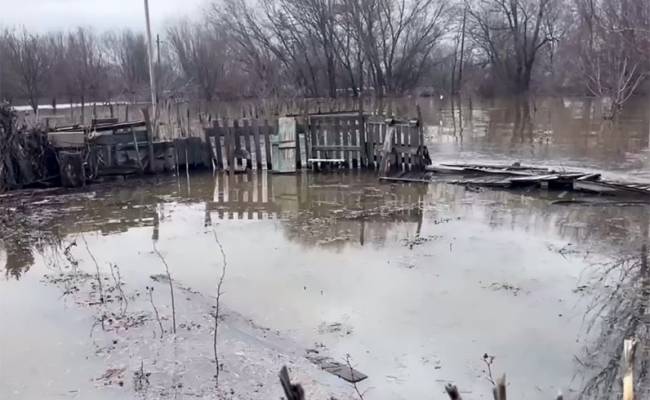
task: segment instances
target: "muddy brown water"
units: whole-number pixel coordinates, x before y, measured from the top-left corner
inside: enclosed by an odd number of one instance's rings
[[[491,397],[482,355],[495,355],[493,373],[507,372],[513,397],[546,400],[561,390],[574,396],[599,367],[585,363],[585,351],[603,336],[599,329],[589,330],[589,311],[598,290],[598,266],[624,254],[637,254],[647,236],[648,208],[641,204],[558,204],[553,201],[573,198],[571,193],[473,190],[440,182],[429,184],[379,184],[372,172],[278,175],[264,173],[234,176],[194,173],[189,180],[166,177],[93,185],[83,190],[3,197],[6,214],[0,250],[0,320],[0,392],[2,398],[214,398],[212,336],[214,295],[223,260],[214,235],[225,250],[228,266],[223,288],[222,389],[232,398],[280,398],[277,372],[285,363],[306,386],[311,399],[354,398],[351,386],[306,362],[305,355],[315,353],[343,362],[349,354],[355,367],[371,377],[359,385],[369,399],[425,398],[442,397],[444,385],[452,380],[471,398]],[[441,126],[428,126],[432,150],[442,158],[506,160],[529,154],[534,161],[556,163],[577,154],[561,133],[553,133],[549,144],[528,141],[516,146],[482,135],[477,127],[460,142],[444,120]],[[642,177],[648,132],[634,148],[609,155],[585,148],[592,167]],[[172,312],[165,267],[153,246],[167,261],[175,287],[176,313]],[[476,120],[497,112],[475,110]],[[172,313],[177,318],[177,334],[172,336]],[[141,365],[149,383],[137,378]],[[101,293],[95,280],[98,269],[103,287]],[[156,305],[161,321],[157,322],[151,302]],[[544,158],[544,145],[555,157]],[[155,288],[150,302],[147,287]]]

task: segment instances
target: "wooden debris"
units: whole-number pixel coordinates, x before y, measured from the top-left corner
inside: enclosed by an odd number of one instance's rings
[[[650,184],[610,181],[601,179],[601,174],[588,172],[574,171],[560,171],[550,168],[526,166],[516,163],[510,166],[504,165],[460,164],[442,164],[426,167],[427,171],[438,174],[452,174],[468,176],[461,179],[451,180],[447,183],[502,188],[529,187],[560,189],[567,189],[605,195],[633,196],[644,195],[650,196]]]
[[[328,357],[316,354],[308,353],[306,357],[308,360],[320,367],[324,370],[350,383],[358,383],[368,378],[368,376],[346,364],[338,362]]]
[[[451,400],[462,400],[462,399],[459,392],[457,387],[455,385],[451,384],[446,384],[445,389]]]
[[[287,400],[305,400],[305,395],[304,390],[300,384],[292,384],[289,376],[287,367],[283,366],[280,372],[279,377],[280,381]]]

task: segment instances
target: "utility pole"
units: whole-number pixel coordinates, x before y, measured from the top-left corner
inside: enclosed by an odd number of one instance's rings
[[[156,84],[155,70],[153,60],[153,50],[151,32],[148,0],[144,0],[145,13],[146,23],[146,29],[148,45],[148,61],[150,77],[150,83],[151,95],[152,109],[153,113],[152,117],[155,122],[158,116],[156,111],[157,107]]]
[[[161,43],[159,34],[156,35],[157,56],[157,66],[156,64],[157,72],[157,76],[161,74],[162,74],[161,64],[161,60],[160,45]],[[158,91],[156,94],[157,99],[161,98],[160,97],[160,93]],[[157,89],[160,90],[160,88],[157,84]]]

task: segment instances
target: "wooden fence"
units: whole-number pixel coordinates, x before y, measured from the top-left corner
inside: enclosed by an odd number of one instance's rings
[[[298,169],[308,167],[320,168],[335,163],[354,169],[361,168],[386,169],[385,163],[396,169],[408,170],[421,167],[427,155],[423,140],[422,129],[418,120],[406,121],[362,114],[357,112],[337,113],[296,116],[297,123],[296,142],[296,165]],[[272,169],[272,145],[278,136],[277,121],[244,118],[231,120],[223,119],[213,121],[212,127],[204,129],[205,138],[213,164],[216,169],[229,169],[231,165],[236,170],[245,166],[254,169]]]

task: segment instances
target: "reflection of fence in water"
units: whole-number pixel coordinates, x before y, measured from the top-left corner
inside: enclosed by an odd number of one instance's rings
[[[207,212],[215,212],[219,219],[246,219],[251,220],[276,219],[279,208],[274,202],[272,175],[265,173],[252,173],[237,175],[218,174],[215,178],[214,194],[212,201],[206,203]]]
[[[390,186],[376,186],[374,175],[370,181],[367,175],[347,176],[340,180],[340,175],[330,182],[327,176],[309,175],[275,175],[264,172],[237,175],[219,174],[215,177],[213,200],[206,203],[206,212],[215,213],[218,219],[255,220],[272,219],[291,216],[298,216],[302,218],[332,218],[351,221],[416,222],[421,224],[422,216],[421,206],[426,190],[424,186],[403,187],[398,191],[391,190]]]

